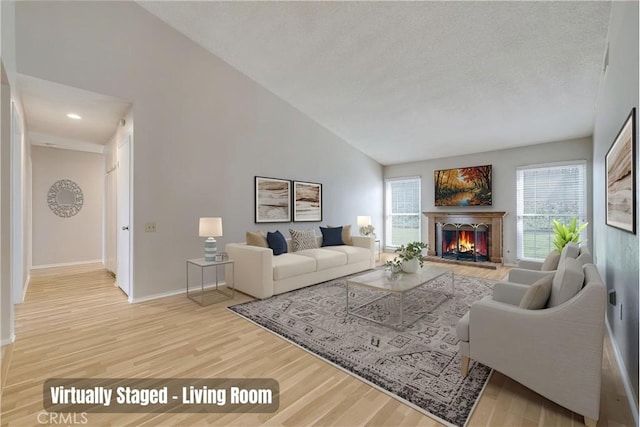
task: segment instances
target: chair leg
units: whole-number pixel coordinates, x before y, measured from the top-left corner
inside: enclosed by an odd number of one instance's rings
[[[467,356],[462,355],[464,356],[461,356],[461,373],[464,378],[468,375],[469,371],[470,358]]]
[[[592,419],[585,416],[584,418],[584,422],[586,427],[596,427],[597,423],[597,420]]]

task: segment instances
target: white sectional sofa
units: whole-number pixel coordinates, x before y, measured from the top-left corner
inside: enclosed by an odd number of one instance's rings
[[[322,236],[317,236],[319,248],[291,252],[291,240],[287,239],[289,252],[281,255],[275,256],[270,248],[251,246],[244,243],[231,243],[226,245],[226,250],[235,264],[234,271],[234,283],[235,289],[254,297],[262,299],[314,284],[370,269],[375,268],[375,237],[352,236],[353,245],[332,246],[320,247],[322,243]]]

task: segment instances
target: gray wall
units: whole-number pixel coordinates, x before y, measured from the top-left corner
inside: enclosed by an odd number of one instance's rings
[[[198,237],[198,218],[204,216],[223,216],[224,236],[218,240],[219,245],[244,240],[244,231],[258,229],[287,231],[290,224],[254,225],[254,175],[319,182],[323,184],[324,224],[355,224],[355,216],[366,214],[382,218],[382,167],[288,104],[174,30],[135,4],[127,2],[17,2],[16,7],[17,68],[20,73],[132,101],[135,126],[133,138],[134,186],[133,225],[134,299],[184,288],[184,259],[202,256],[203,240]],[[144,233],[144,222],[157,222],[157,233]],[[303,223],[295,228],[317,227],[318,223]]]
[[[636,235],[605,225],[605,169],[604,158],[619,130],[633,107],[638,108],[639,77],[638,10],[638,2],[613,2],[609,31],[609,65],[600,87],[594,132],[594,244],[598,267],[607,284],[608,289],[616,289],[618,302],[617,306],[608,305],[607,316],[608,322],[613,334],[613,339],[620,352],[631,384],[635,393],[634,401],[637,406],[638,399],[638,339],[639,261],[640,257],[637,218],[636,220]],[[640,214],[638,207],[640,183],[636,183],[636,212]],[[636,156],[638,156],[638,135],[636,134]],[[638,129],[638,110],[636,116],[636,133]],[[636,168],[638,168],[638,157],[636,157]]]
[[[548,143],[515,148],[432,160],[399,165],[387,166],[384,172],[385,178],[394,178],[406,176],[421,176],[422,206],[422,211],[505,211],[509,214],[505,217],[503,242],[504,250],[504,262],[513,265],[516,261],[517,250],[516,231],[516,168],[519,166],[571,160],[587,160],[588,195],[587,206],[591,206],[591,187],[590,183],[592,146],[590,138],[574,140]],[[434,170],[492,164],[493,176],[493,195],[492,206],[480,207],[434,207]],[[428,239],[424,216],[422,226],[423,240]],[[591,210],[588,208],[588,220],[591,224]]]
[[[36,146],[31,150],[33,181],[33,267],[94,261],[100,261],[102,257],[102,232],[104,193],[104,156],[100,154]],[[84,202],[80,211],[72,217],[65,218],[55,215],[48,206],[47,197],[50,188],[56,181],[69,178],[82,189]]]

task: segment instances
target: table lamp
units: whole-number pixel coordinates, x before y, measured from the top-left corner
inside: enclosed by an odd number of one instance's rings
[[[207,237],[204,248],[204,257],[205,261],[210,262],[214,261],[214,258],[217,251],[217,243],[213,236],[223,236],[222,225],[222,218],[218,217],[208,217],[204,218],[200,218],[199,227],[199,237]]]

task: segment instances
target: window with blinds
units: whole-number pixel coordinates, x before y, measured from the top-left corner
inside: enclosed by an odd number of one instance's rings
[[[385,245],[391,247],[397,247],[406,243],[421,240],[421,223],[420,219],[421,211],[421,179],[419,178],[409,178],[386,180],[385,203],[386,208],[385,235]]]
[[[577,161],[569,163],[527,166],[517,168],[517,259],[543,260],[553,248],[553,219],[568,224],[574,217],[578,217],[578,224],[585,223],[587,218],[586,199],[586,161]],[[585,241],[587,236],[582,236],[580,241]]]

